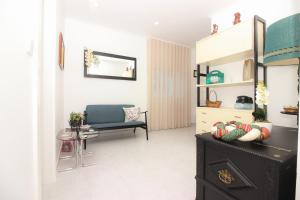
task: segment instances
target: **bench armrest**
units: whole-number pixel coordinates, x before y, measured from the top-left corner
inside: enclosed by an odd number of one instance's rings
[[[87,120],[86,122],[87,118],[87,112],[85,110],[83,116],[84,117],[83,121],[83,125],[87,125]]]
[[[145,122],[147,126],[147,112],[149,111],[142,111],[144,112],[140,112],[140,114],[144,114],[145,116]]]

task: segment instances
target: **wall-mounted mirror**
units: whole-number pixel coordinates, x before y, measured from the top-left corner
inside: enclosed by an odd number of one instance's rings
[[[97,78],[114,79],[127,80],[131,80],[135,81],[136,79],[136,70],[137,72],[136,58],[128,57],[124,56],[105,53],[88,50],[84,50],[85,59],[84,66],[84,76],[86,77]]]

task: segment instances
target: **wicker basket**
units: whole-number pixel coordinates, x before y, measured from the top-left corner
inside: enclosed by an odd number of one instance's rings
[[[296,107],[284,107],[283,110],[284,108],[284,112],[289,113],[298,113],[299,109]]]
[[[209,99],[206,101],[207,107],[220,108],[221,104],[222,104],[222,101],[218,101],[217,94],[214,90],[211,90],[209,94]],[[211,101],[210,98],[210,97],[212,93],[215,95],[215,99],[216,99],[215,101]]]

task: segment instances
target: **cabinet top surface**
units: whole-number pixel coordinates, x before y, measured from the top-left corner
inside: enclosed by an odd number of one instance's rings
[[[251,153],[255,155],[279,162],[284,162],[296,156],[297,155],[298,129],[285,127],[274,126],[272,129],[271,136],[270,138],[262,142],[244,142],[236,141],[228,143],[223,141],[218,140],[212,137],[212,134],[208,133],[201,135],[196,135],[197,140],[205,140],[206,142],[213,143],[217,145],[228,146],[228,147],[238,149],[248,153]]]
[[[205,37],[197,41],[198,42],[199,42],[210,39],[211,38],[213,38],[217,36],[222,35],[222,33],[224,33],[233,29],[238,29],[240,26],[245,25],[251,24],[252,27],[252,24],[253,20],[245,20],[247,21],[243,21],[235,25],[232,25],[232,26],[228,28],[218,32]]]

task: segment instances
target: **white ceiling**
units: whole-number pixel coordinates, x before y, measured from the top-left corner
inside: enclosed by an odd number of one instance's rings
[[[64,0],[64,4],[63,7],[65,16],[94,23],[116,29],[158,38],[169,41],[190,46],[194,44],[195,41],[209,34],[210,30],[210,21],[209,16],[221,9],[237,1],[238,0]],[[155,26],[154,23],[158,21],[159,25]]]

